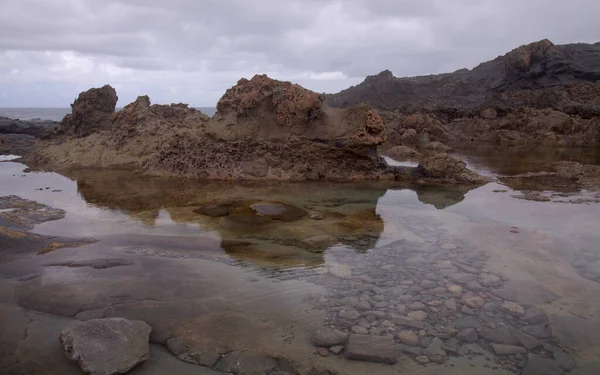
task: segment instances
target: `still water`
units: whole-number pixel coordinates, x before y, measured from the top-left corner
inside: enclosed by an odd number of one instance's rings
[[[459,186],[406,185],[395,183],[229,183],[142,176],[127,172],[86,170],[67,173],[24,172],[25,165],[4,161],[0,165],[0,196],[15,195],[67,211],[63,219],[42,223],[32,230],[40,235],[97,239],[93,244],[38,254],[28,253],[0,258],[0,301],[14,312],[11,319],[24,313],[32,323],[28,329],[38,340],[24,343],[9,370],[33,360],[61,374],[79,374],[78,369],[66,361],[56,338],[63,327],[76,319],[118,316],[147,321],[152,327],[152,359],[133,374],[186,373],[213,374],[211,370],[176,360],[172,354],[195,353],[247,350],[290,361],[298,373],[375,374],[507,374],[531,371],[533,364],[553,366],[559,373],[596,374],[600,352],[600,205],[526,201],[512,197],[521,193],[497,181],[478,188]],[[326,325],[351,333],[393,337],[401,353],[395,366],[352,361],[334,355],[320,357],[310,342],[314,331]],[[487,149],[460,151],[472,168],[491,176],[516,174],[539,170],[552,161],[568,158],[598,164],[598,153],[588,150],[559,152]],[[444,341],[442,364],[415,362],[436,339]],[[525,353],[497,355],[493,344],[526,345]],[[473,343],[455,339],[457,332],[475,325],[480,335]],[[103,268],[72,266],[79,261],[108,260],[118,266]],[[414,347],[398,334],[412,331],[418,340]],[[527,345],[515,338],[524,336],[534,342]],[[541,189],[553,191],[553,181]]]

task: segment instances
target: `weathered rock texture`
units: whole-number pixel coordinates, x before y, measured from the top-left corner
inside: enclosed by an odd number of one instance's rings
[[[411,146],[417,142],[426,143],[433,140],[451,144],[460,144],[472,141],[487,141],[502,144],[538,144],[583,146],[598,145],[600,141],[600,44],[583,44],[555,45],[546,39],[516,49],[491,61],[483,63],[471,70],[463,69],[453,73],[418,77],[396,78],[389,70],[368,78],[363,83],[327,97],[327,103],[336,107],[349,107],[365,101],[379,110],[389,130],[389,140],[384,147],[388,148],[399,144]]]
[[[66,355],[72,360],[76,361],[85,372],[94,375],[102,375],[123,374],[149,359],[149,336],[152,328],[142,321],[130,321],[120,318],[111,318],[107,319],[92,319],[61,331],[60,339],[65,349]]]
[[[83,167],[122,168],[158,175],[172,175],[191,176],[204,179],[239,180],[343,180],[428,178],[433,175],[414,168],[390,167],[377,153],[377,146],[386,141],[387,131],[382,118],[365,103],[346,109],[331,108],[324,102],[325,97],[294,84],[271,79],[264,75],[257,75],[250,80],[242,79],[222,97],[217,106],[217,112],[212,119],[184,104],[151,105],[148,96],[141,97],[115,114],[116,93],[110,86],[83,92],[73,105],[73,114],[65,117],[60,130],[50,139],[42,143],[40,150],[28,158],[29,163],[59,169],[69,169]],[[436,180],[457,180],[446,176]]]

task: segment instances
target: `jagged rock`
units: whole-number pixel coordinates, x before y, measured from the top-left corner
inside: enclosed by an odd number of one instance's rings
[[[67,356],[72,360],[77,362],[84,372],[94,375],[102,375],[123,374],[149,359],[149,336],[152,328],[142,321],[131,321],[120,318],[110,318],[108,319],[92,319],[67,328],[61,332],[60,339]]]
[[[101,130],[107,130],[112,128],[112,118],[115,112],[115,109],[118,98],[115,89],[108,85],[98,88],[93,88],[81,93],[71,106],[72,110],[72,114],[65,116],[61,123],[61,132],[79,137],[84,137]]]

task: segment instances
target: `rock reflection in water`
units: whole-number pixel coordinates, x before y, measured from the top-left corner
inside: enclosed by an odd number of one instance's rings
[[[384,222],[377,212],[377,201],[390,189],[415,189],[420,200],[441,209],[463,201],[465,193],[471,188],[464,186],[401,186],[388,182],[363,184],[359,183],[298,183],[294,184],[268,183],[229,183],[143,176],[126,172],[83,171],[71,172],[68,176],[77,181],[78,191],[88,204],[123,212],[149,226],[155,226],[161,212],[167,212],[174,223],[197,223],[203,228],[217,232],[221,239],[220,247],[233,259],[265,265],[292,266],[315,266],[323,263],[322,252],[335,245],[341,245],[359,251],[365,251],[374,247],[384,229]]]

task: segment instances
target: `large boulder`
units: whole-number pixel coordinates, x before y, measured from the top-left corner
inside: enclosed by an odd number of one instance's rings
[[[118,98],[115,89],[108,84],[100,88],[93,88],[79,94],[78,98],[71,104],[72,112],[63,119],[61,125],[61,131],[69,135],[80,137],[84,137],[101,130],[107,130],[112,128],[112,118],[115,112],[115,109]]]
[[[145,361],[149,358],[149,336],[152,328],[142,321],[131,321],[120,318],[110,318],[108,319],[92,319],[67,328],[61,332],[60,339],[66,354],[71,360],[76,361],[84,372],[94,375],[101,375],[124,374]]]

